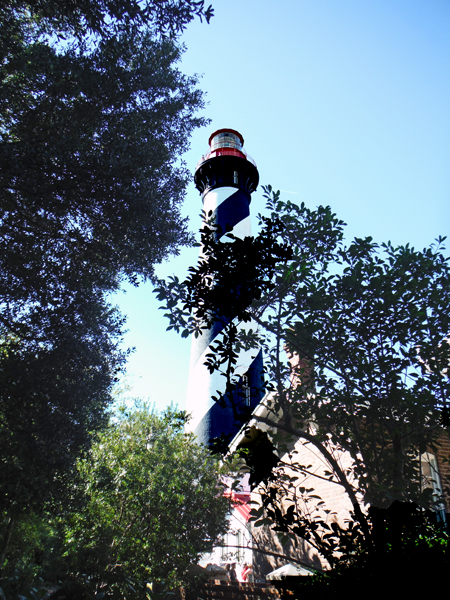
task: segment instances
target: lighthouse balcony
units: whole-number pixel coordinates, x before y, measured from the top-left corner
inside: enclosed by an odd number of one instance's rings
[[[237,157],[242,158],[248,161],[256,167],[256,163],[246,152],[243,148],[239,150],[235,148],[229,147],[222,147],[215,149],[204,155],[201,158],[197,164],[196,171],[203,163],[212,158],[222,156],[233,156]]]

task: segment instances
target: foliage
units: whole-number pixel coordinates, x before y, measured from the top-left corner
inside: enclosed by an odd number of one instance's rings
[[[207,219],[205,214],[205,224],[201,232],[202,255],[197,267],[190,267],[187,280],[181,283],[176,276],[166,281],[160,280],[155,292],[159,300],[164,302],[170,322],[168,329],[174,329],[184,337],[194,334],[197,338],[204,330],[211,328],[218,320],[223,324],[223,333],[211,347],[211,351],[206,357],[206,364],[211,373],[218,369],[227,377],[224,396],[216,395],[215,400],[220,403],[231,402],[236,422],[245,421],[249,416],[244,403],[237,403],[235,395],[231,393],[234,387],[233,368],[240,349],[258,344],[258,339],[252,331],[240,332],[237,324],[250,322],[251,318],[251,306],[254,298],[261,298],[263,291],[275,287],[271,282],[278,262],[288,260],[292,253],[288,245],[277,242],[277,236],[281,230],[282,224],[274,214],[271,219],[263,219],[266,226],[256,239],[249,237],[242,239],[236,237],[231,233],[226,234],[233,243],[225,244],[218,241],[217,231],[219,227]],[[222,440],[216,440],[216,450],[224,446]]]
[[[183,32],[187,24],[197,16],[200,20],[205,19],[208,24],[214,12],[211,5],[205,8],[204,0],[122,0],[118,3],[114,0],[68,0],[63,2],[59,0],[12,0],[2,7],[2,21],[10,31],[21,31],[24,26],[32,26],[41,32],[57,32],[60,36],[71,35],[79,40],[86,35],[97,35],[105,38],[122,29],[132,26],[144,26],[149,27],[162,34],[174,37]]]
[[[59,574],[59,558],[61,547],[58,543],[57,531],[54,524],[47,514],[44,518],[31,512],[24,514],[17,521],[8,548],[7,560],[4,566],[0,583],[0,587],[3,591],[4,597],[10,600],[14,598],[28,598],[35,600],[48,597],[49,582],[54,582]],[[7,518],[0,520],[0,536],[4,537]],[[0,598],[4,599],[0,591]]]
[[[70,46],[63,51],[37,40],[30,43],[23,41],[2,67],[1,147],[2,167],[0,187],[2,197],[1,252],[2,293],[12,306],[2,311],[2,322],[13,330],[17,311],[30,311],[27,302],[33,301],[45,308],[50,304],[56,306],[79,284],[108,290],[117,288],[119,275],[150,277],[153,272],[153,266],[189,240],[179,209],[188,179],[186,169],[176,161],[187,148],[190,132],[205,121],[193,117],[192,113],[203,106],[200,93],[195,87],[196,79],[184,76],[174,66],[182,53],[173,41],[152,39],[150,31],[138,31],[102,41],[93,49],[82,53]]]
[[[98,436],[89,457],[80,461],[78,466],[86,495],[86,504],[78,511],[71,515],[65,526],[65,557],[68,571],[79,577],[85,575],[97,591],[119,589],[125,594],[130,581],[140,585],[150,581],[154,586],[180,584],[187,567],[226,530],[226,517],[229,507],[221,486],[218,467],[205,450],[194,442],[192,435],[184,433],[185,415],[171,410],[159,417],[142,407],[129,413],[125,410],[119,419]]]
[[[5,339],[1,347],[0,438],[0,507],[16,518],[23,512],[33,511],[50,502],[66,502],[71,486],[67,488],[75,457],[88,448],[92,431],[106,424],[105,410],[109,403],[111,382],[122,361],[122,356],[112,335],[120,331],[120,321],[110,312],[103,311],[100,303],[83,307],[82,320],[69,309],[59,322],[55,322],[52,333],[56,338],[52,344],[37,334],[33,339]]]
[[[390,243],[378,245],[370,238],[356,239],[347,245],[343,242],[343,225],[327,206],[311,210],[304,206],[282,201],[270,186],[263,189],[270,218],[261,219],[263,245],[257,254],[258,237],[239,241],[239,255],[253,257],[257,264],[273,257],[275,245],[291,249],[292,255],[274,261],[270,270],[255,278],[253,269],[248,270],[253,302],[237,315],[240,320],[252,318],[261,326],[258,333],[244,339],[235,322],[229,324],[209,361],[210,370],[221,370],[230,389],[235,383],[233,375],[239,344],[262,345],[265,354],[266,388],[265,411],[253,416],[251,423],[265,429],[283,460],[266,479],[259,516],[284,535],[306,538],[331,561],[337,543],[344,544],[354,533],[327,525],[326,506],[306,480],[314,476],[309,466],[298,461],[294,446],[296,439],[308,444],[326,463],[325,479],[344,488],[353,506],[353,519],[348,528],[356,527],[367,540],[372,540],[369,524],[361,504],[388,507],[394,499],[430,506],[431,491],[424,488],[420,473],[419,454],[434,448],[448,410],[450,345],[446,342],[450,327],[450,261],[442,254],[444,238],[420,252],[408,245],[395,247]],[[227,276],[238,240],[222,246],[209,234],[209,253],[182,284],[175,279],[160,287],[159,296],[165,300],[172,327],[195,333],[212,324],[207,315],[221,315],[227,311],[227,300],[221,301],[220,279]],[[340,468],[339,453],[347,453],[353,461],[351,468]],[[217,295],[199,285],[203,273],[207,271],[209,288],[219,287]],[[197,293],[196,306],[202,306],[202,314],[188,300]],[[259,468],[253,455],[253,470]]]
[[[280,590],[282,599],[295,597],[308,598],[323,598],[336,597],[359,598],[363,592],[369,589],[373,592],[387,594],[391,596],[429,594],[430,574],[437,589],[446,585],[447,575],[450,564],[449,533],[433,523],[432,515],[422,513],[414,503],[394,502],[389,509],[369,509],[369,522],[377,543],[375,552],[362,552],[360,548],[354,546],[354,553],[330,571],[310,577],[290,578],[283,582],[277,582],[277,586]]]
[[[195,16],[209,20],[213,12],[202,1],[182,0],[114,1],[13,0],[0,6],[0,158],[2,166],[0,179],[0,508],[18,520],[23,510],[41,510],[50,500],[64,502],[63,492],[77,456],[88,448],[91,433],[105,425],[105,409],[111,400],[111,387],[126,357],[117,349],[122,330],[122,318],[104,301],[107,293],[117,290],[124,277],[137,284],[139,278],[152,278],[154,265],[192,241],[179,211],[189,176],[179,157],[187,149],[191,132],[206,121],[194,114],[204,106],[196,78],[183,75],[177,68],[182,50],[175,38]]]

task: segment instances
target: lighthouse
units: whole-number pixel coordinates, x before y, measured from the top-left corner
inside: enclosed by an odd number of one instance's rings
[[[218,236],[221,242],[229,243],[230,239],[225,234],[230,232],[237,238],[242,239],[251,235],[250,211],[251,195],[256,189],[259,181],[259,174],[255,163],[244,149],[244,139],[240,133],[232,129],[220,129],[212,134],[209,139],[209,152],[200,159],[195,170],[194,182],[201,195],[203,203],[203,213],[210,223],[218,226]],[[204,363],[207,354],[211,352],[211,346],[220,334],[225,324],[218,321],[213,327],[198,337],[192,339],[191,357],[186,407],[186,411],[191,414],[189,429],[195,433],[198,442],[207,445],[215,438],[233,439],[242,424],[236,421],[232,408],[232,402],[224,394],[226,383],[225,377],[218,372],[210,373]],[[241,403],[249,410],[255,408],[262,398],[262,374],[263,366],[262,351],[253,349],[242,352],[239,356],[235,374],[237,381],[233,394],[233,401],[237,406]],[[244,328],[256,330],[255,323],[246,323]],[[219,395],[222,401],[217,403],[211,397]]]

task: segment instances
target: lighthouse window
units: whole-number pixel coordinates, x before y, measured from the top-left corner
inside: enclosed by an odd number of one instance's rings
[[[234,171],[234,175],[233,178],[234,184],[238,184],[238,172],[236,171]]]
[[[223,147],[233,148],[240,149],[242,148],[242,144],[240,138],[234,134],[229,132],[223,132],[218,134],[212,139],[212,143],[211,148],[213,150]]]
[[[242,382],[243,390],[245,398],[245,404],[246,406],[250,406],[251,402],[251,393],[250,386],[249,377],[246,373],[243,377]]]

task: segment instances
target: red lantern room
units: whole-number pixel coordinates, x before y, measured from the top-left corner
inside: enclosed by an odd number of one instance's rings
[[[244,139],[240,133],[234,130],[228,129],[220,129],[212,134],[209,139],[210,150],[209,157],[223,155],[227,155],[238,156],[246,158],[246,154],[243,150]]]

